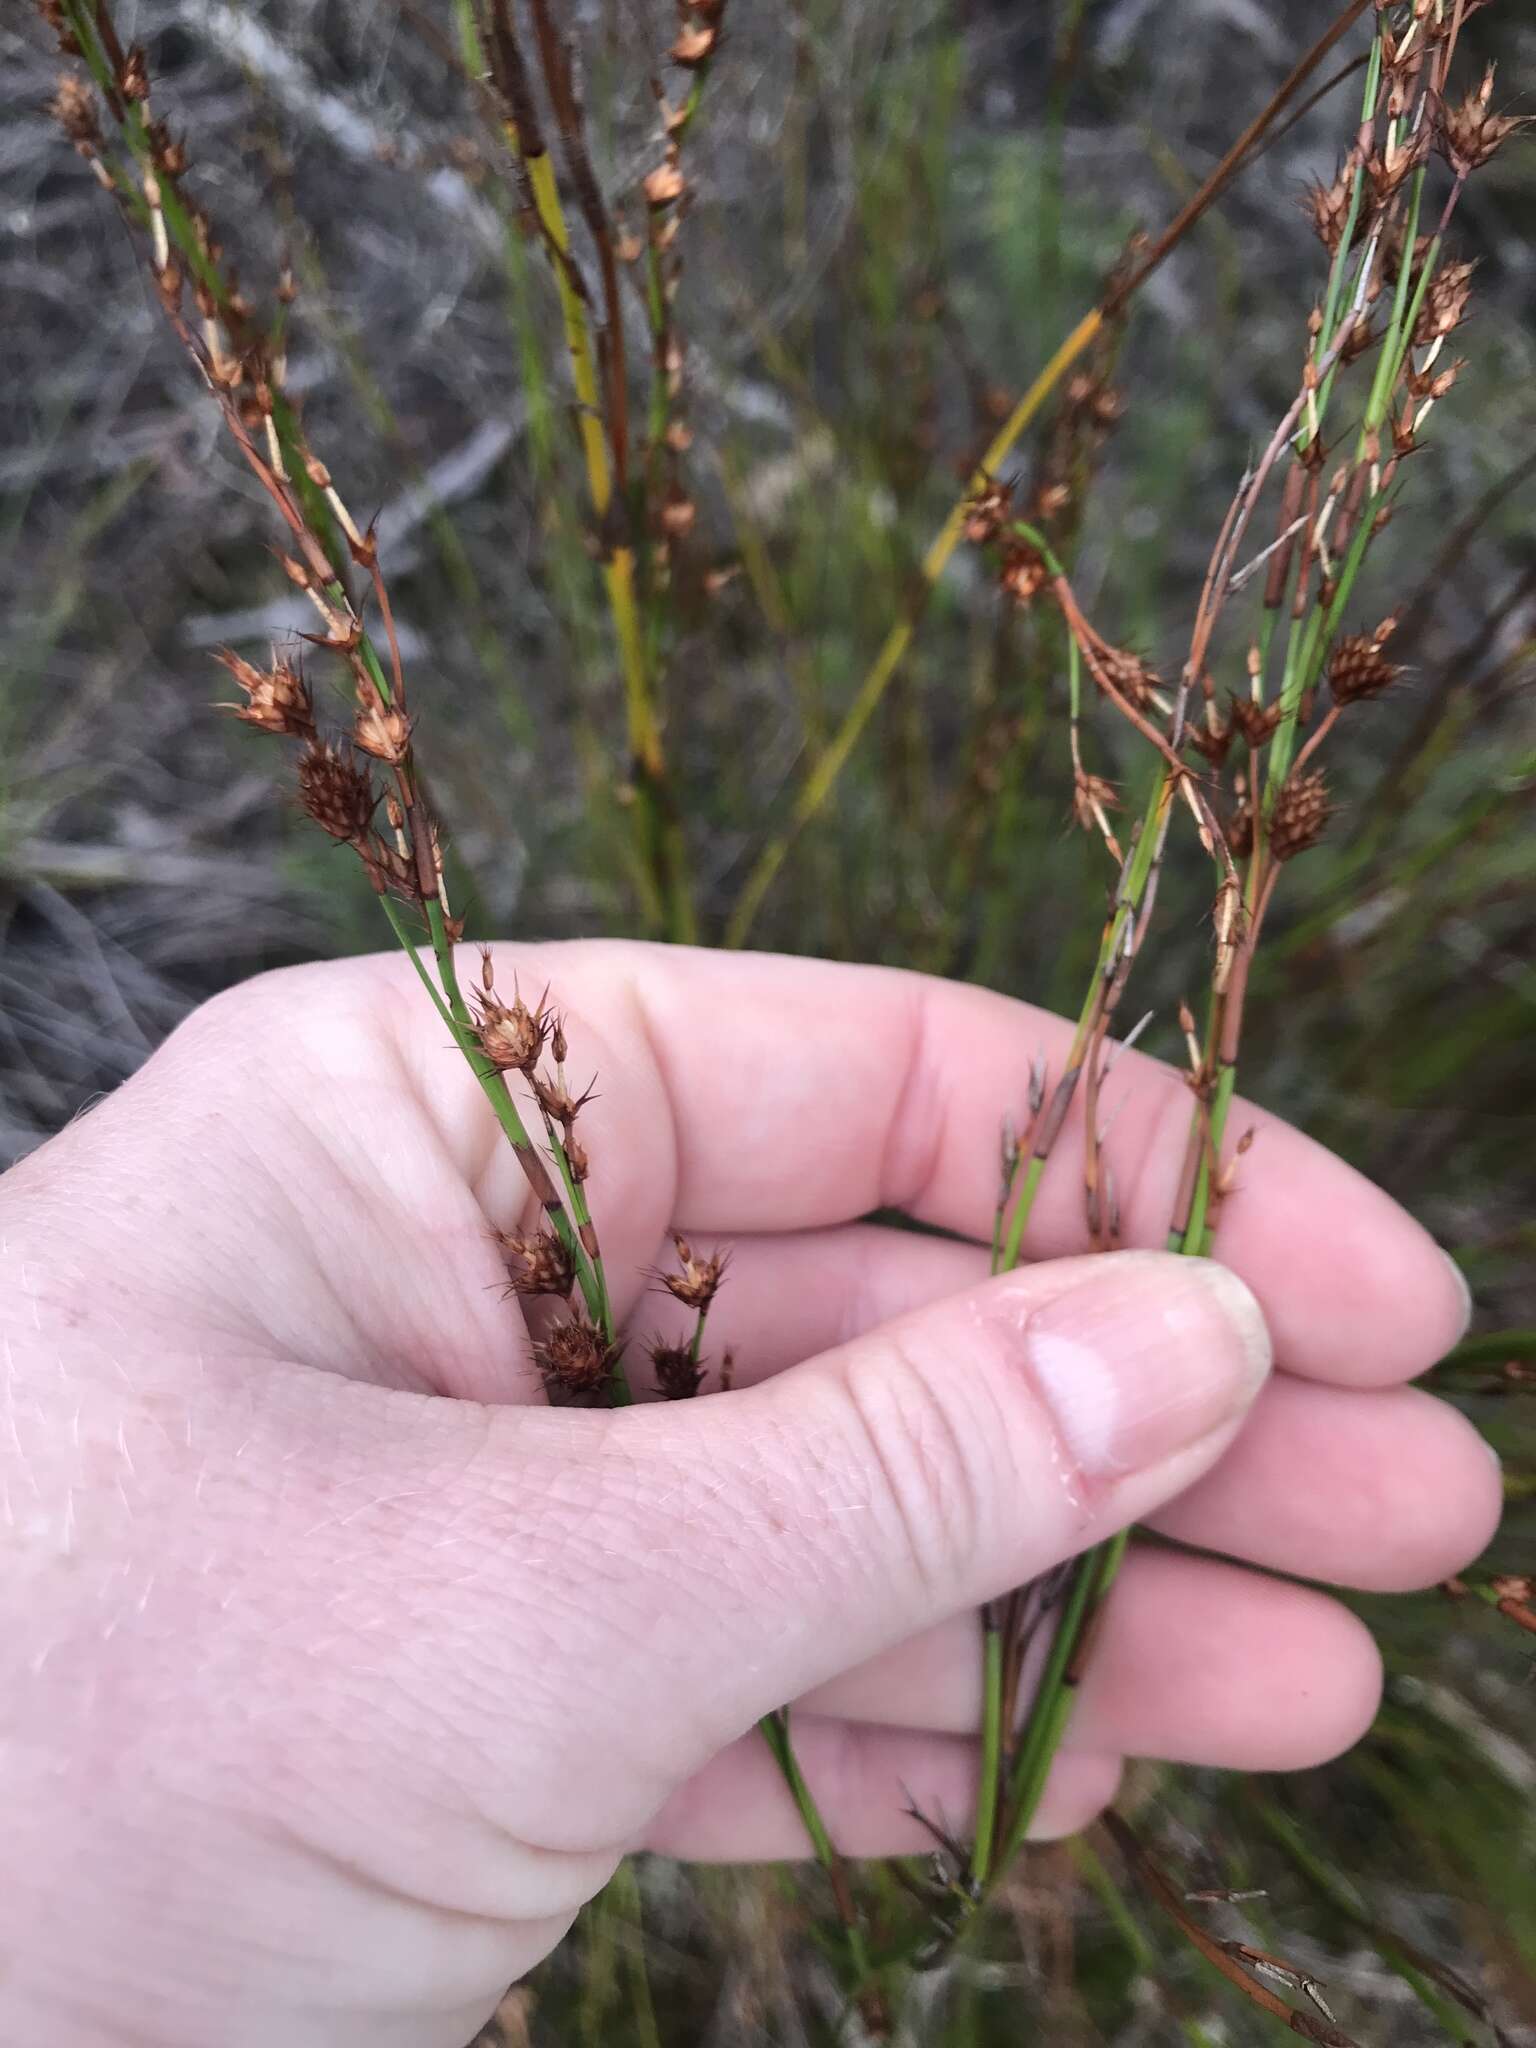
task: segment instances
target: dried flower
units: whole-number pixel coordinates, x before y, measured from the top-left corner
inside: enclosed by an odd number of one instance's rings
[[[718,1290],[727,1260],[727,1254],[718,1252],[705,1259],[696,1257],[688,1241],[675,1233],[673,1240],[681,1271],[661,1274],[662,1284],[679,1301],[702,1312],[707,1311]]]
[[[668,53],[672,62],[684,68],[696,68],[706,63],[714,55],[719,39],[719,28],[702,24],[686,26],[682,29]]]
[[[1266,743],[1279,724],[1282,714],[1280,703],[1262,704],[1251,697],[1234,692],[1231,697],[1231,719],[1250,749],[1255,751]]]
[[[574,1313],[555,1324],[544,1341],[534,1346],[534,1358],[550,1390],[575,1395],[595,1393],[607,1379],[613,1363],[613,1351],[596,1327],[580,1313]]]
[[[517,1263],[509,1268],[512,1290],[524,1296],[568,1296],[574,1284],[575,1274],[571,1252],[558,1236],[548,1230],[529,1235],[497,1233],[498,1242],[504,1253]]]
[[[354,722],[353,735],[356,745],[364,752],[390,765],[396,765],[404,760],[410,746],[411,722],[398,705],[385,705],[370,684],[366,694],[360,690],[361,701]]]
[[[680,486],[673,484],[669,489],[660,513],[660,523],[663,531],[669,539],[682,539],[692,530],[697,518],[697,507]]]
[[[1105,838],[1112,838],[1106,817],[1107,810],[1119,807],[1115,785],[1105,778],[1078,768],[1075,773],[1072,803],[1072,814],[1075,822],[1085,830],[1100,832]]]
[[[1303,196],[1303,205],[1319,238],[1330,254],[1336,253],[1342,238],[1349,209],[1353,172],[1353,165],[1347,160],[1333,184],[1329,186],[1315,180]]]
[[[1314,845],[1321,839],[1331,812],[1324,773],[1320,769],[1291,774],[1278,793],[1270,823],[1270,847],[1276,861],[1285,862]]]
[[[1029,543],[1020,541],[1010,544],[1000,572],[1000,586],[1022,607],[1028,607],[1050,579],[1050,572],[1042,555]]]
[[[1232,720],[1220,718],[1213,704],[1208,704],[1204,717],[1191,725],[1187,737],[1199,753],[1214,766],[1219,768],[1228,756],[1236,728]]]
[[[1136,710],[1143,711],[1155,702],[1155,693],[1161,686],[1161,677],[1143,658],[1129,650],[1105,647],[1098,652],[1098,667],[1113,689]]]
[[[1416,346],[1426,347],[1448,335],[1458,326],[1464,315],[1476,266],[1474,261],[1450,262],[1441,266],[1430,281],[1414,329],[1413,339]]]
[[[310,817],[335,840],[356,845],[366,842],[378,800],[369,775],[348,752],[330,742],[311,737],[300,757],[297,770],[300,802]]]
[[[673,153],[647,175],[642,186],[647,203],[657,210],[671,205],[682,196],[686,188],[686,180]]]
[[[557,1123],[568,1133],[585,1105],[591,1099],[592,1093],[590,1089],[579,1096],[573,1097],[562,1081],[535,1074],[530,1077],[534,1091],[543,1112],[552,1122]]]
[[[1008,486],[988,476],[971,494],[966,501],[964,530],[965,540],[974,545],[986,545],[995,540],[1009,511],[1011,494]]]
[[[236,717],[268,733],[309,739],[314,733],[313,706],[305,682],[297,670],[274,654],[272,669],[263,672],[227,648],[214,656],[227,669],[246,696],[246,704],[225,706]]]
[[[649,1353],[654,1372],[657,1391],[667,1400],[687,1399],[697,1396],[705,1376],[704,1369],[693,1360],[690,1347],[686,1345],[668,1345],[658,1340],[651,1345]]]
[[[1335,702],[1341,705],[1374,697],[1391,688],[1402,675],[1401,665],[1388,661],[1380,651],[1393,622],[1389,622],[1374,635],[1356,634],[1344,636],[1336,644],[1328,668],[1328,685]]]
[[[505,1006],[495,996],[491,957],[488,951],[482,954],[482,991],[474,995],[477,1012],[474,1033],[484,1053],[500,1071],[517,1071],[532,1076],[545,1044],[550,1024],[542,1001],[535,1011],[530,1011],[515,990],[513,1005]]]
[[[102,145],[96,98],[90,88],[75,73],[65,72],[58,79],[56,93],[48,109],[78,151],[86,157],[94,155]]]
[[[1495,71],[1490,64],[1478,86],[1455,108],[1440,106],[1436,142],[1453,172],[1461,178],[1486,164],[1509,136],[1529,123],[1530,118],[1494,114],[1490,109]]]

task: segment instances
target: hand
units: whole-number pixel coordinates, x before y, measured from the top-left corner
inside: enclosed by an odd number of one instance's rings
[[[1381,1589],[1433,1582],[1484,1544],[1498,1512],[1495,1466],[1455,1412],[1403,1386],[1459,1336],[1465,1299],[1448,1261],[1385,1195],[1266,1116],[1221,1223],[1221,1267],[1138,1252],[1085,1260],[1070,1126],[1031,1225],[1031,1267],[992,1282],[977,1245],[857,1223],[887,1205],[974,1241],[989,1232],[997,1130],[1037,1049],[1059,1064],[1067,1027],[997,995],[879,970],[603,944],[498,950],[500,985],[551,990],[567,1015],[574,1073],[599,1078],[582,1126],[609,1275],[638,1335],[669,1325],[645,1272],[668,1259],[667,1227],[735,1247],[707,1346],[735,1350],[742,1392],[615,1413],[547,1408],[490,1227],[532,1221],[516,1165],[405,962],[380,958],[269,975],[210,1003],[131,1082],[0,1182],[1,1475],[8,1537],[0,1566],[0,2035],[86,2047],[460,2048],[509,1980],[547,1951],[628,1847],[760,1860],[806,1849],[753,1720],[793,1698],[797,1750],[839,1844],[855,1855],[923,1849],[904,1796],[963,1826],[973,1781],[978,1693],[975,1607],[1134,1518],[1209,1554],[1133,1551],[1117,1587],[1040,1824],[1074,1830],[1110,1797],[1125,1753],[1265,1770],[1318,1762],[1365,1730],[1378,1697],[1374,1646],[1341,1606],[1248,1566]],[[1166,1069],[1128,1054],[1111,1143],[1131,1243],[1160,1243],[1182,1152],[1188,1093]]]

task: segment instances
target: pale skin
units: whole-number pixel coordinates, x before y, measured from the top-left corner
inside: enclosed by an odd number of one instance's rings
[[[884,971],[604,944],[496,949],[499,986],[552,991],[567,1016],[573,1079],[599,1078],[581,1127],[618,1306],[642,1337],[684,1322],[647,1279],[674,1228],[736,1249],[707,1345],[738,1352],[738,1393],[617,1413],[548,1409],[490,1229],[531,1220],[516,1165],[405,963],[383,958],[269,975],[206,1006],[130,1082],[0,1181],[0,1811],[0,2036],[90,2048],[458,2048],[635,1845],[700,1858],[798,1857],[805,1843],[753,1720],[794,1699],[797,1748],[837,1840],[860,1856],[925,1848],[905,1796],[963,1830],[975,1777],[976,1605],[1134,1519],[1182,1539],[1187,1552],[1131,1552],[1039,1820],[1043,1834],[1079,1828],[1111,1795],[1126,1755],[1272,1770],[1316,1763],[1356,1740],[1376,1709],[1379,1661],[1366,1631],[1326,1595],[1263,1572],[1390,1590],[1430,1584],[1481,1549],[1499,1511],[1496,1466],[1456,1413],[1406,1384],[1457,1339],[1466,1303],[1444,1256],[1383,1193],[1261,1113],[1216,1245],[1231,1272],[1137,1252],[1082,1260],[1081,1133],[1069,1124],[1014,1277],[988,1283],[981,1246],[859,1223],[888,1206],[978,1242],[990,1232],[998,1126],[1038,1050],[1059,1063],[1068,1027],[1003,997]],[[1111,1148],[1131,1246],[1161,1243],[1189,1102],[1176,1076],[1133,1053],[1116,1068]]]

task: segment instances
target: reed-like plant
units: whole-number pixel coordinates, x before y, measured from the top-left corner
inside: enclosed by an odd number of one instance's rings
[[[1033,616],[1067,671],[1061,747],[1073,818],[1104,847],[1111,897],[1068,1058],[1059,1074],[1032,1067],[1022,1117],[1004,1127],[992,1270],[1017,1265],[1037,1193],[1080,1099],[1089,1241],[1110,1250],[1121,1236],[1106,1100],[1126,993],[1149,934],[1171,833],[1188,825],[1211,864],[1213,902],[1202,1017],[1182,1008],[1192,1115],[1168,1244],[1178,1254],[1205,1255],[1248,1148],[1230,1126],[1252,967],[1284,870],[1323,838],[1332,807],[1324,762],[1398,679],[1391,602],[1365,603],[1370,546],[1390,518],[1431,414],[1457,381],[1449,348],[1467,310],[1472,270],[1446,250],[1464,186],[1521,123],[1494,108],[1492,74],[1460,91],[1451,76],[1467,0],[1399,0],[1376,6],[1358,119],[1336,178],[1309,200],[1328,264],[1305,329],[1295,393],[1237,490],[1217,536],[1179,675],[1171,683],[1090,621],[1069,567],[1094,452],[1118,411],[1109,379],[1121,319],[1134,294],[1273,131],[1370,0],[1351,0],[1159,238],[1136,247],[999,425],[921,564],[912,599],[801,782],[786,829],[769,834],[723,927],[726,944],[745,938],[795,836],[824,804],[913,641],[926,602],[962,542],[989,558],[1004,606]],[[489,950],[467,988],[459,967],[465,920],[449,904],[442,835],[416,749],[416,712],[374,527],[356,521],[285,385],[291,281],[260,311],[245,294],[207,213],[185,185],[189,151],[158,110],[143,52],[120,39],[109,0],[37,0],[69,59],[53,108],[65,133],[137,230],[158,302],[282,529],[281,567],[317,616],[310,640],[343,684],[335,712],[289,653],[260,666],[227,651],[238,720],[291,747],[299,803],[330,840],[351,850],[458,1052],[469,1065],[542,1213],[537,1230],[502,1237],[510,1293],[545,1301],[535,1354],[553,1399],[629,1403],[637,1388],[587,1192],[589,1166],[557,995],[500,986]],[[541,391],[568,380],[593,552],[622,684],[638,903],[650,930],[688,940],[700,929],[663,711],[674,553],[694,527],[678,251],[691,190],[688,148],[723,40],[724,0],[682,0],[651,162],[616,205],[598,181],[570,38],[547,0],[460,0],[458,54],[481,110],[497,127],[517,213],[558,306],[564,361],[524,366]],[[981,1613],[981,1784],[973,1840],[944,1846],[942,1945],[961,1939],[1028,1837],[1126,1541],[1120,1536]],[[798,1764],[787,1707],[761,1726],[829,1882],[843,1990],[871,2033],[886,2033],[907,1971],[934,1955],[934,1902],[872,1922]],[[1263,1949],[1207,1937],[1138,1837],[1114,1824],[1130,1875],[1230,1982],[1305,2038],[1345,2044],[1311,1975]],[[695,1315],[687,1341],[649,1347],[655,1392],[690,1399],[710,1384],[705,1325],[725,1271],[681,1239],[662,1284]],[[1092,724],[1099,703],[1132,734],[1147,784],[1128,826]],[[1504,1574],[1462,1590],[1532,1628],[1529,1582]],[[1030,484],[1002,473],[1016,442],[1058,400]]]

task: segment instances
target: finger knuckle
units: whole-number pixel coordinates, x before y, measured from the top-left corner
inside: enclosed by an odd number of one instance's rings
[[[905,1560],[928,1592],[951,1585],[977,1548],[986,1491],[984,1453],[953,1377],[940,1370],[924,1342],[893,1330],[863,1351],[846,1369],[845,1392],[879,1489],[880,1502],[898,1534]]]

